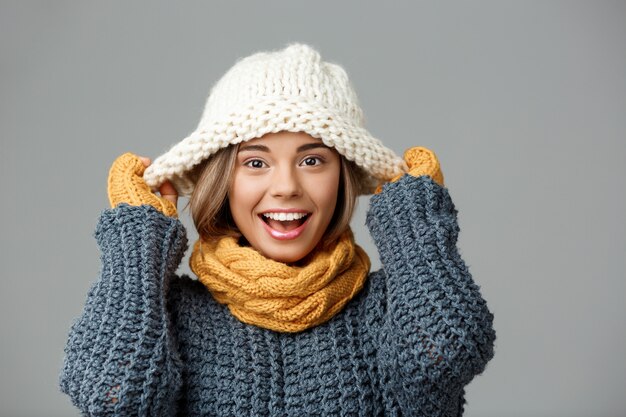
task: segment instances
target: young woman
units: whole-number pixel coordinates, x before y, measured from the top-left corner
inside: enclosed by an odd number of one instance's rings
[[[117,158],[110,169],[108,189],[111,208],[103,211],[94,234],[102,251],[102,271],[89,293],[83,313],[71,328],[59,385],[84,415],[217,416],[379,416],[384,415],[461,416],[464,408],[464,388],[494,355],[493,318],[457,249],[457,212],[445,187],[436,155],[424,147],[410,148],[401,160],[363,128],[363,116],[348,77],[340,66],[322,61],[318,53],[308,45],[290,44],[284,50],[257,53],[237,62],[213,87],[197,130],[153,163],[130,152]],[[355,242],[349,226],[357,195],[373,193],[366,221],[380,255],[383,268],[371,273],[368,255]],[[193,247],[190,265],[197,279],[174,274],[187,248],[186,231],[177,217],[177,195],[190,195],[189,208],[200,237]]]

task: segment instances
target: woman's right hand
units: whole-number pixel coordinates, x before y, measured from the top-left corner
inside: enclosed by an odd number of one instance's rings
[[[164,182],[159,189],[159,196],[152,192],[143,179],[143,174],[145,170],[151,163],[150,159],[146,157],[141,157],[132,153],[128,152],[116,158],[110,169],[108,180],[108,195],[110,203],[113,208],[121,203],[125,203],[137,206],[145,204],[151,205],[166,215],[173,217],[177,217],[177,201],[178,195],[173,185],[168,181]]]

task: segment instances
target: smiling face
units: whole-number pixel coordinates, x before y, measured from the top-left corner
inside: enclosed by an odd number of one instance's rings
[[[252,247],[268,258],[285,263],[295,263],[310,253],[320,241],[331,221],[337,204],[341,166],[340,156],[335,150],[324,145],[322,141],[302,132],[283,132],[265,134],[264,136],[240,144],[228,197],[231,214],[237,227]]]

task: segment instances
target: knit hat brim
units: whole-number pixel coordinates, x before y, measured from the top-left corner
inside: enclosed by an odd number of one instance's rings
[[[320,139],[326,145],[334,148],[342,155],[362,169],[363,173],[360,186],[361,194],[372,194],[378,185],[389,180],[397,175],[407,171],[406,163],[366,130],[345,118],[341,114],[321,105],[318,101],[300,96],[266,96],[254,102],[236,105],[214,117],[203,120],[196,130],[154,161],[144,172],[144,179],[152,190],[157,190],[162,183],[168,180],[173,184],[180,196],[190,196],[195,188],[194,180],[189,174],[193,168],[222,148],[281,131],[303,132]]]

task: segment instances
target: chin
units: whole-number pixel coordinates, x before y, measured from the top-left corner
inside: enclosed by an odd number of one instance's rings
[[[265,257],[269,258],[278,262],[287,263],[293,263],[297,262],[306,257],[310,251],[298,250],[286,250],[280,248],[265,252],[262,252]]]

